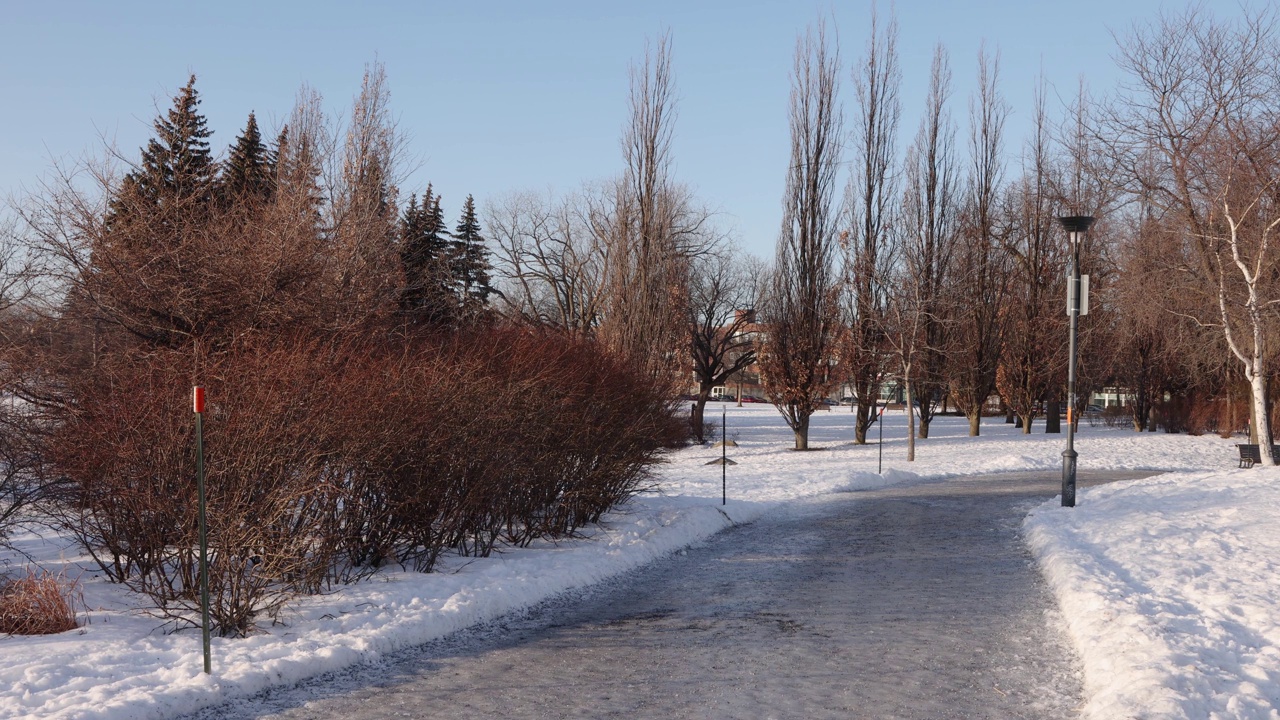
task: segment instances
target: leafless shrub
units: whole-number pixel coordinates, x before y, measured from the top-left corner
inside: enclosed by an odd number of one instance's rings
[[[593,345],[543,331],[497,328],[483,333],[387,340],[249,342],[218,356],[164,350],[115,356],[73,379],[70,404],[48,443],[48,474],[67,478],[59,506],[61,523],[113,579],[153,598],[160,613],[180,624],[192,622],[199,604],[193,423],[187,402],[192,366],[207,380],[206,449],[212,618],[222,634],[243,635],[300,593],[317,593],[333,583],[352,581],[392,561],[429,571],[443,552],[486,555],[499,543],[569,535],[642,489],[660,450],[681,440],[685,429],[663,391]]]
[[[0,634],[23,635],[43,635],[60,633],[79,627],[77,608],[84,608],[83,596],[76,581],[68,579],[64,573],[56,574],[28,567],[24,575],[0,581]]]

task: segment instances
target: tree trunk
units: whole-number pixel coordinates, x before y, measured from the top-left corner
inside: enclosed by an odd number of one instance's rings
[[[704,432],[705,414],[705,407],[711,391],[711,384],[702,383],[699,388],[699,392],[693,406],[691,420],[692,430],[699,443],[705,442]]]
[[[1132,425],[1135,432],[1141,432],[1146,428],[1146,424],[1149,414],[1147,407],[1148,398],[1145,390],[1139,387],[1135,393],[1134,401],[1131,407],[1131,415]],[[1230,410],[1232,424],[1234,425],[1234,405],[1229,398],[1228,402]]]
[[[1057,400],[1046,403],[1046,434],[1055,433],[1061,433],[1060,408],[1060,404]]]
[[[968,413],[969,425],[969,436],[974,437],[980,436],[980,431],[981,411],[980,408],[972,410]]]
[[[1032,427],[1034,419],[1034,414],[1032,413],[1025,417],[1019,415],[1020,426],[1023,434],[1030,434],[1032,431]]]
[[[794,430],[795,438],[795,450],[800,451],[808,450],[808,442],[809,416],[805,416],[800,422],[798,427]]]
[[[1253,412],[1251,426],[1251,434],[1256,438],[1252,441],[1258,443],[1262,463],[1266,465],[1275,465],[1275,460],[1272,451],[1269,422],[1266,411],[1266,377],[1264,373],[1257,370],[1262,364],[1260,359],[1255,357],[1254,362],[1255,367],[1249,378],[1251,390],[1251,405]]]
[[[872,410],[870,406],[865,404],[861,398],[858,399],[856,408],[857,418],[855,425],[855,443],[859,445],[865,445],[867,442],[866,438],[869,427]]]

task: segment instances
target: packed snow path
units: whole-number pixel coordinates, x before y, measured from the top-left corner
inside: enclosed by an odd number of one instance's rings
[[[1018,533],[1027,510],[1058,492],[1058,473],[986,475],[872,491],[827,495],[795,502],[748,525],[735,527],[698,546],[590,590],[555,599],[527,613],[405,653],[385,664],[347,672],[209,711],[200,717],[363,718],[491,718],[496,717],[799,718],[1075,718],[1082,703],[1079,672],[1052,598]],[[1109,473],[1082,477],[1086,484],[1150,474]]]

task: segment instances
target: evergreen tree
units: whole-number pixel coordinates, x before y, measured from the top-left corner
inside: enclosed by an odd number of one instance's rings
[[[459,305],[464,315],[472,316],[484,309],[490,295],[494,293],[489,276],[491,268],[487,249],[476,214],[473,196],[468,195],[464,203],[461,217],[453,236],[452,278],[456,286]]]
[[[412,196],[400,222],[400,250],[402,266],[406,282],[401,297],[401,310],[416,321],[431,324],[446,324],[453,319],[456,302],[452,286],[450,259],[451,248],[444,234],[444,224],[439,195],[434,195],[430,183],[419,205],[416,196]]]
[[[209,239],[216,226],[214,200],[217,188],[217,166],[210,153],[206,118],[200,113],[194,74],[173,100],[173,107],[154,121],[155,135],[142,150],[140,161],[112,193],[103,234],[93,239],[89,266],[81,284],[106,319],[125,328],[137,338],[159,346],[175,347],[194,337],[206,337],[236,312],[210,300],[226,293],[215,285],[221,278],[208,269],[225,264],[216,259],[220,246]]]
[[[191,75],[188,82],[174,99],[174,106],[154,123],[156,134],[143,150],[140,163],[125,179],[112,205],[111,219],[118,222],[128,217],[158,211],[166,214],[179,210],[186,212],[205,205],[211,199],[215,183],[216,166],[211,156],[208,138],[213,134],[207,127],[206,118],[198,112],[200,101],[195,85],[196,77]]]
[[[231,148],[221,181],[220,193],[223,203],[228,206],[238,202],[264,202],[270,200],[275,190],[274,165],[274,156],[279,153],[270,153],[262,141],[254,113],[250,112],[245,129]]]

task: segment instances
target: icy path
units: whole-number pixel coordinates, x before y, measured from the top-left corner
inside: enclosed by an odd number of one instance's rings
[[[583,593],[558,598],[519,616],[400,655],[387,663],[348,672],[209,711],[201,717],[364,718],[621,717],[681,718],[854,717],[899,718],[1074,718],[1081,703],[1079,674],[1052,600],[1018,533],[1027,510],[1057,492],[1058,474],[1037,473],[990,476],[819,497],[792,503],[752,524],[725,531],[704,544]],[[1147,473],[1111,473],[1093,480],[1121,479]]]

